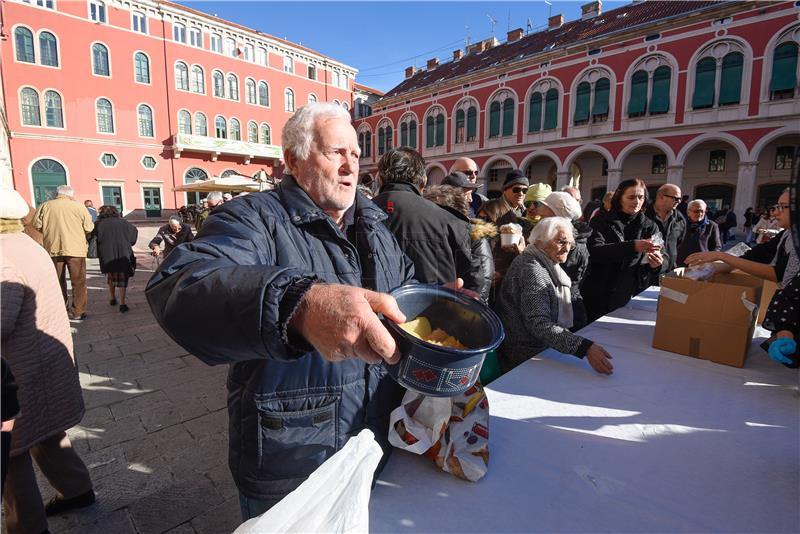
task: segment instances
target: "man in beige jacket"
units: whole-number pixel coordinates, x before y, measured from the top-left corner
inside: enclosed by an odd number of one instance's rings
[[[87,236],[94,228],[89,212],[83,205],[74,200],[74,191],[72,187],[65,185],[57,187],[58,197],[39,206],[34,216],[33,226],[43,234],[43,246],[53,260],[60,283],[63,297],[71,318],[81,320],[86,317],[87,294],[86,277]],[[68,303],[66,275],[68,269],[72,286],[73,300],[71,310]]]

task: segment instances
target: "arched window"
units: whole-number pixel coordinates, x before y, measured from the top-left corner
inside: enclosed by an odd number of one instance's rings
[[[647,107],[648,79],[648,75],[646,71],[642,70],[638,70],[631,76],[631,90],[628,108],[628,114],[630,118],[642,116],[646,113]]]
[[[96,116],[98,133],[114,133],[113,109],[109,99],[101,98],[96,101]]]
[[[190,184],[199,181],[208,180],[208,174],[204,170],[194,167],[187,170],[185,174],[184,180],[185,184]]]
[[[775,48],[772,61],[772,70],[769,89],[771,100],[777,100],[794,97],[797,84],[798,48],[798,44],[794,42],[783,42]]]
[[[653,75],[653,79],[652,92],[650,106],[650,114],[663,114],[669,112],[670,102],[670,90],[671,68],[667,66],[663,65],[656,69]]]
[[[198,65],[192,66],[191,83],[192,91],[196,93],[205,94],[204,79],[204,72],[202,68]]]
[[[610,86],[610,82],[609,78],[601,78],[595,83],[594,92],[594,101],[592,107],[592,122],[602,122],[607,120],[609,112]]]
[[[713,107],[715,98],[716,72],[716,60],[712,57],[706,57],[697,62],[695,73],[695,84],[692,102],[693,109],[700,109]]]
[[[196,112],[194,118],[194,129],[195,135],[208,136],[207,125],[207,119],[205,115],[200,112]]]
[[[144,104],[139,105],[137,110],[139,135],[143,137],[154,137],[153,114],[151,108]]]
[[[430,148],[439,147],[444,145],[445,131],[444,133],[445,117],[444,111],[441,107],[437,106],[428,110],[425,120],[425,147]]]
[[[192,124],[191,115],[189,111],[185,110],[181,110],[178,114],[178,127],[179,133],[184,134],[192,134]]]
[[[718,104],[721,106],[739,104],[741,99],[742,80],[744,60],[743,54],[737,52],[733,52],[726,55],[723,59],[721,69],[721,78]]]
[[[254,80],[250,78],[247,78],[245,83],[246,95],[246,103],[251,104],[256,104],[256,85]]]
[[[593,81],[597,75],[597,71],[591,71],[582,77],[587,78],[578,84],[576,90],[576,100],[573,119],[575,125],[579,125],[588,124],[590,117],[593,123],[604,122],[608,119],[610,83],[609,78],[603,77]]]
[[[490,105],[489,122],[489,137],[492,138],[501,136],[509,136],[513,134],[514,130],[514,112],[515,102],[512,96],[506,91],[496,95]]]
[[[175,65],[175,73],[176,89],[188,91],[189,89],[188,72],[188,68],[186,64],[182,62],[177,62]]]
[[[542,93],[538,91],[531,92],[529,99],[529,115],[528,119],[529,124],[528,131],[530,133],[541,131],[542,127],[542,115],[543,97]]]
[[[239,100],[238,84],[238,80],[235,75],[229,74],[227,78],[228,86],[228,97],[233,100]]]
[[[41,126],[41,119],[39,101],[39,95],[36,90],[29,88],[23,88],[20,93],[20,98],[22,122],[23,125],[32,126]]]
[[[458,106],[455,115],[455,135],[454,142],[457,144],[475,141],[477,130],[477,108],[473,101],[467,100]]]
[[[388,124],[385,128],[385,146],[387,151],[393,147],[393,134],[394,136],[393,128]]]
[[[271,144],[271,129],[269,125],[265,123],[261,123],[261,144]]]
[[[551,130],[557,128],[558,114],[558,106],[559,94],[557,89],[551,88],[545,93],[545,108],[543,128],[545,130]]]
[[[378,151],[377,155],[381,156],[390,149],[392,148],[393,142],[393,131],[392,127],[387,123],[385,123],[379,127],[378,132]]]
[[[668,113],[670,108],[670,89],[672,68],[666,64],[666,59],[656,56],[652,56],[641,63],[643,68],[636,69],[631,77],[630,95],[628,105],[628,114],[630,118],[640,117],[646,114],[653,115]],[[660,64],[656,69],[649,70]]]
[[[229,122],[229,139],[239,141],[241,140],[241,129],[239,121],[235,118],[231,118]]]
[[[285,112],[294,112],[295,110],[294,93],[291,89],[287,88],[284,93],[285,101]]]
[[[591,87],[590,83],[585,81],[580,83],[577,87],[576,92],[576,102],[574,114],[574,124],[579,125],[588,123],[589,118],[591,94]]]
[[[217,138],[226,139],[227,137],[227,122],[225,118],[221,116],[217,116],[215,120],[215,132]]]
[[[135,82],[148,84],[150,83],[149,60],[148,56],[138,51],[135,55]]]
[[[364,148],[366,153],[363,155],[366,157],[371,157],[372,137],[372,132],[368,130],[365,134]]]
[[[309,94],[308,98],[308,102],[309,104],[318,102],[317,101],[317,97],[313,94]]]
[[[213,71],[212,76],[213,84],[214,96],[224,98],[225,94],[224,83],[224,79],[223,74],[219,71]]]
[[[51,33],[43,30],[39,35],[40,59],[42,65],[51,66],[58,66],[58,54],[56,37]]]
[[[402,118],[399,126],[400,136],[400,146],[409,147],[413,149],[417,149],[417,141],[418,133],[417,122],[411,114]]]
[[[92,62],[93,74],[101,76],[110,76],[110,71],[108,50],[106,46],[100,43],[96,43],[92,45]]]
[[[22,27],[16,27],[15,33],[16,60],[22,62],[35,63],[35,52],[33,42],[33,34],[28,28]]]
[[[264,106],[269,106],[269,88],[266,82],[260,81],[258,85],[258,101],[259,105]]]
[[[258,125],[253,121],[248,121],[248,136],[247,141],[251,143],[258,143]]]
[[[56,91],[49,90],[44,93],[45,112],[46,124],[48,127],[63,128],[63,115],[62,98]]]
[[[34,196],[34,202],[37,207],[42,203],[57,197],[57,186],[67,185],[66,172],[63,166],[55,160],[49,159],[39,159],[31,166],[31,174]]]

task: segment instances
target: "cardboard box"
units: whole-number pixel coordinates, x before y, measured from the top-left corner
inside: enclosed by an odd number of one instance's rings
[[[764,318],[769,305],[778,287],[776,282],[761,279],[738,270],[734,270],[733,274],[742,274],[748,276],[750,276],[756,280],[759,280],[762,284],[761,296],[756,324],[759,326],[763,323]]]
[[[742,273],[717,274],[709,281],[695,281],[681,276],[683,271],[679,270],[662,277],[653,344],[654,348],[742,368],[752,339],[763,281]]]

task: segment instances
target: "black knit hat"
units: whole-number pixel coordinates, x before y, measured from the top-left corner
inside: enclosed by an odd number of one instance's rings
[[[529,180],[521,170],[515,169],[507,172],[502,188],[504,190],[516,185],[522,185],[528,188],[529,184]]]

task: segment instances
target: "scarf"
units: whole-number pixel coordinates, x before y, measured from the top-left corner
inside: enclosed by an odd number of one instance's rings
[[[786,230],[783,235],[779,244],[779,249],[783,247],[788,257],[786,268],[782,279],[780,282],[780,289],[784,289],[800,271],[800,260],[795,249],[791,232],[791,230]],[[777,254],[776,256],[771,265],[775,265],[777,258]]]
[[[532,255],[547,270],[553,284],[558,304],[558,313],[557,324],[565,328],[571,328],[574,323],[573,311],[571,293],[571,280],[564,270],[557,264],[552,261],[549,256],[534,245],[528,245],[524,252]]]
[[[24,225],[21,219],[0,219],[0,234],[15,233],[22,232],[24,229]]]

